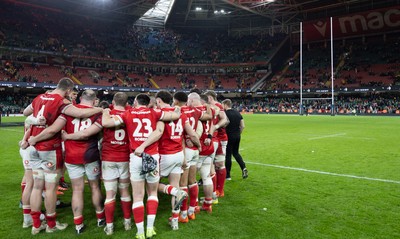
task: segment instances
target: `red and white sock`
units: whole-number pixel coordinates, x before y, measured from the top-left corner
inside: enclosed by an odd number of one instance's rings
[[[156,196],[149,196],[147,202],[146,206],[147,216],[147,228],[151,228],[154,227],[154,224],[157,212],[158,206],[158,197]]]
[[[213,194],[216,194],[217,186],[217,178],[215,172],[212,176],[211,174],[211,178],[213,183]]]
[[[137,202],[132,204],[132,211],[134,219],[137,229],[137,233],[139,234],[143,234],[144,232],[144,206],[143,202]]]
[[[172,219],[174,219],[178,220],[179,216],[179,210],[172,210]]]
[[[41,226],[41,222],[40,218],[41,212],[39,211],[31,211],[31,215],[33,222],[33,227],[38,228]]]
[[[83,224],[84,219],[83,215],[78,216],[74,217],[74,223],[75,225],[79,225]]]
[[[105,217],[105,210],[104,209],[100,211],[96,211],[96,216],[98,220],[106,218]]]
[[[114,215],[116,204],[116,203],[115,199],[106,199],[104,204],[104,208],[106,221],[107,224],[112,223],[113,223],[114,219]]]
[[[23,218],[24,222],[32,221],[31,210],[31,209],[30,205],[23,205]]]
[[[170,195],[176,196],[178,191],[178,189],[170,185],[165,185],[164,189],[163,190],[164,193]]]
[[[189,195],[190,199],[188,212],[189,214],[193,214],[195,210],[195,208],[198,204],[198,200],[199,188],[197,183],[193,183],[195,184],[189,185]]]
[[[184,216],[185,215],[187,214],[188,206],[188,197],[186,197],[182,202],[180,209]],[[187,186],[185,187],[181,187],[179,188],[187,193],[189,192],[187,191],[189,191]]]
[[[205,198],[204,203],[203,201],[203,206],[201,206],[205,209],[209,208],[212,204],[212,198]]]
[[[47,224],[49,228],[54,228],[56,225],[56,213],[52,213],[50,214],[46,213],[46,218]],[[40,213],[39,216],[40,217]],[[40,220],[40,218],[38,219]],[[33,216],[32,217],[33,219]]]
[[[216,169],[217,181],[217,190],[222,193],[224,190],[224,186],[226,178],[226,169],[227,168],[223,167],[221,168],[217,170]]]
[[[131,212],[132,204],[131,198],[130,196],[128,197],[121,197],[121,206],[123,213],[124,218],[127,219],[131,219],[131,214],[132,210]]]

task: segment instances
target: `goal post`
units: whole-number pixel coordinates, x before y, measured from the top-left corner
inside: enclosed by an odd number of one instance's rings
[[[299,113],[300,115],[304,115],[306,109],[303,103],[304,101],[313,100],[331,100],[331,116],[335,116],[334,93],[334,64],[333,31],[333,21],[331,16],[330,19],[330,42],[331,54],[330,58],[331,62],[330,66],[331,74],[331,97],[327,98],[304,98],[303,95],[303,22],[300,22],[300,106]]]

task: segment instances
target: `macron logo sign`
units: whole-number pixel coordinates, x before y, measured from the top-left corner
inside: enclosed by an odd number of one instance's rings
[[[382,29],[386,27],[400,27],[400,9],[390,9],[384,12],[371,12],[367,14],[344,17],[339,18],[340,31],[344,34],[349,33],[354,33],[362,31],[377,30]]]
[[[324,37],[326,36],[326,29],[327,23],[325,22],[319,21],[315,24],[313,24],[313,25],[320,34]]]
[[[400,5],[387,8],[379,9],[342,16],[334,17],[332,25],[334,38],[337,39],[365,34],[375,34],[387,32],[400,29]],[[330,20],[326,18],[318,20],[306,22],[303,24],[304,38],[304,42],[320,41],[330,37]]]

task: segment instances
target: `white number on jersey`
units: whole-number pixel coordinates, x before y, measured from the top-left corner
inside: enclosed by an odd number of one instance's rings
[[[208,133],[210,129],[210,126],[211,122],[209,119],[207,122],[206,120],[205,128],[205,132]]]
[[[125,134],[126,134],[124,129],[117,129],[119,130],[115,130],[115,135],[114,135],[116,140],[121,141],[125,138]]]
[[[42,105],[41,109],[38,111],[36,118],[41,117],[39,116],[43,116],[45,108],[45,105]]]
[[[194,117],[193,116],[189,118],[190,126],[193,127],[191,128],[195,130],[195,127],[194,129],[196,121]]]
[[[72,122],[72,123],[74,126],[74,133],[80,131],[84,130],[88,128],[92,125],[92,122],[90,118],[83,119],[75,118]]]
[[[153,128],[151,126],[151,122],[150,120],[145,118],[143,119],[134,118],[132,122],[137,123],[137,126],[133,134],[133,137],[136,138],[143,138],[143,137],[147,138],[153,132]],[[140,132],[142,129],[143,126],[145,132],[143,133]]]
[[[171,121],[168,125],[171,127],[171,136],[181,136],[183,132],[182,120],[180,118],[177,123],[176,125],[174,122]]]

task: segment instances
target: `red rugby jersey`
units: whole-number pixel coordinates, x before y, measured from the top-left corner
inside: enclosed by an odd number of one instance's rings
[[[181,114],[180,118],[174,121],[166,122],[165,121],[165,126],[163,134],[160,139],[159,142],[159,153],[162,154],[174,154],[179,152],[183,150],[182,141],[183,143],[184,131],[184,124],[189,123],[188,119],[185,114]],[[167,107],[160,109],[164,112],[172,112],[176,109],[173,107]]]
[[[156,128],[156,124],[162,117],[164,113],[159,110],[151,109],[142,106],[138,108],[134,108],[127,110],[122,114],[117,116],[124,122],[129,138],[129,142],[131,151],[133,151],[143,143]],[[158,154],[158,142],[155,142],[147,147],[144,152],[151,155]]]
[[[53,124],[54,122],[64,111],[70,104],[64,103],[64,97],[58,94],[45,93],[38,96],[34,99],[31,105],[33,112],[34,117],[44,116],[46,119],[46,124],[49,126]],[[59,132],[51,138],[47,140],[36,143],[35,148],[39,151],[50,151],[61,147],[61,133]],[[32,125],[31,136],[35,136],[41,133],[47,126]]]
[[[199,118],[201,118],[205,111],[204,112],[194,107],[182,106],[181,109],[181,113],[187,116],[187,117],[189,121],[190,125],[195,132],[198,126]],[[194,145],[193,147],[186,147],[194,150],[198,149],[197,146]],[[185,138],[188,139],[190,139],[190,137],[186,134],[185,133]]]
[[[71,164],[85,164],[93,162],[100,159],[100,155],[98,147],[98,139],[97,135],[92,135],[94,136],[90,136],[88,140],[68,140],[64,142],[65,148],[65,162]],[[82,119],[64,115],[60,117],[64,117],[66,121],[65,130],[68,134],[76,133],[90,127],[92,124],[96,124],[98,127],[102,128],[101,123],[101,118],[102,114],[98,113],[88,118],[84,118]],[[74,107],[85,109],[83,108],[92,108],[92,107],[84,105],[79,104]]]
[[[227,136],[225,127],[221,127],[217,130],[217,134],[216,136],[218,140],[223,141],[228,141],[228,137]],[[224,109],[221,103],[218,102],[214,105],[217,106],[220,110],[220,111],[224,112]],[[220,119],[219,118],[217,114],[216,119],[214,122],[214,125],[218,123]]]
[[[212,120],[208,120],[206,121],[201,121],[201,122],[203,126],[203,132],[200,138],[200,139],[202,150],[199,154],[202,156],[206,156],[211,155],[214,151],[214,147],[212,141],[207,147],[204,143],[204,142],[207,137],[209,133],[210,128],[212,124]],[[195,108],[197,109],[203,112],[203,113],[206,112],[206,106],[199,106]],[[213,109],[211,109],[213,118],[214,118],[215,112]]]
[[[103,132],[102,151],[101,153],[102,157],[102,161],[119,162],[129,162],[129,156],[130,152],[128,135],[125,126],[118,126],[114,128],[103,128]],[[123,111],[114,109],[110,111],[110,115],[119,115],[123,114],[126,110]]]

